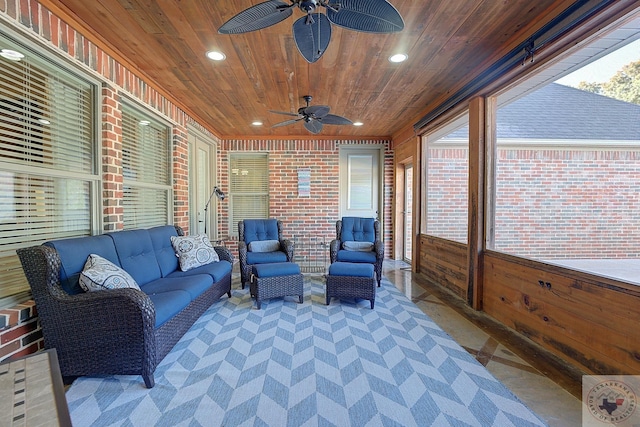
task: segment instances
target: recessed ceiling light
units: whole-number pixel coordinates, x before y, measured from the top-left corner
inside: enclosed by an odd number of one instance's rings
[[[19,61],[25,57],[25,55],[19,52],[13,50],[7,49],[2,49],[0,52],[0,56],[13,61]]]
[[[403,53],[399,53],[393,55],[388,58],[389,61],[395,63],[399,63],[404,61],[408,59],[408,55]]]
[[[139,125],[142,126],[146,126],[150,125],[150,121],[146,120],[141,120],[140,122],[139,120]]]
[[[226,57],[222,52],[216,51],[208,51],[206,54],[207,57],[212,60],[217,61],[221,61],[225,59]]]
[[[255,121],[251,123],[253,124],[251,125],[256,126],[261,126],[264,124],[260,121]]]
[[[44,125],[48,125],[52,123],[49,120],[45,119],[38,119],[38,122]]]
[[[354,122],[353,125],[356,126],[362,126],[363,124],[363,122],[361,122],[357,121],[359,122]]]

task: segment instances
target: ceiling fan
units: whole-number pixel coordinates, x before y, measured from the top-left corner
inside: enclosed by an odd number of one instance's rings
[[[296,123],[300,121],[304,121],[304,127],[311,133],[316,134],[322,132],[323,124],[332,125],[352,125],[353,123],[347,118],[329,113],[330,107],[325,105],[311,106],[309,104],[313,97],[307,94],[304,98],[306,102],[306,107],[300,107],[297,113],[286,112],[270,110],[269,111],[273,113],[287,115],[296,117],[296,119],[289,120],[275,124],[271,127],[277,127],[284,126]]]
[[[238,34],[262,29],[276,24],[291,16],[296,6],[307,15],[293,22],[293,34],[295,43],[303,57],[310,63],[317,61],[328,47],[331,36],[331,23],[352,30],[375,33],[390,33],[402,31],[404,27],[403,19],[397,10],[386,0],[290,0],[290,4],[279,0],[269,0],[250,7],[232,17],[219,28],[218,32],[222,34]],[[320,6],[326,8],[326,15],[318,12]]]

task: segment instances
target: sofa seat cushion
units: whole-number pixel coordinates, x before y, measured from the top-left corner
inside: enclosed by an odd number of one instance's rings
[[[285,252],[279,251],[273,252],[247,252],[247,264],[262,264],[269,263],[288,262],[287,257]]]
[[[163,292],[148,295],[154,305],[155,313],[155,327],[156,329],[169,320],[191,303],[192,299],[188,291],[181,290],[175,290],[171,291]]]
[[[158,279],[141,286],[141,290],[148,295],[158,294],[175,291],[185,291],[189,296],[190,300],[195,299],[211,287],[213,283],[211,276],[203,274],[198,275],[193,275],[182,277],[169,277]]]
[[[335,262],[329,266],[329,276],[340,276],[359,277],[374,278],[374,266],[371,264],[359,263],[339,262]]]
[[[167,277],[172,278],[182,277],[194,275],[200,275],[205,274],[211,276],[216,283],[224,278],[232,269],[232,264],[226,260],[222,260],[217,262],[213,262],[190,270],[185,272],[180,270],[177,270],[167,276]]]
[[[345,262],[360,263],[369,263],[373,264],[376,263],[376,252],[371,251],[371,252],[356,251],[344,250],[339,250],[337,254],[337,261]]]

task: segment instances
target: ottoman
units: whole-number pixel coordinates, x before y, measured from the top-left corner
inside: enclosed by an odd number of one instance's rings
[[[373,264],[363,263],[335,262],[330,265],[328,273],[326,277],[326,304],[329,305],[331,297],[342,298],[357,298],[369,300],[372,309],[374,308],[376,285],[376,276]]]
[[[278,297],[291,296],[298,296],[301,304],[303,301],[303,276],[300,271],[298,264],[291,262],[280,262],[278,263],[257,264],[252,266],[252,272],[250,280],[250,295],[256,299],[257,309],[260,309],[262,300]]]

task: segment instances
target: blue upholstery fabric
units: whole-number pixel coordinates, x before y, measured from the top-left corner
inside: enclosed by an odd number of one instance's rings
[[[374,276],[374,268],[373,264],[358,263],[340,262],[335,262],[329,266],[329,275],[334,276],[366,277],[370,278]]]
[[[244,223],[244,241],[248,244],[255,240],[279,240],[277,221],[276,219],[248,219],[243,221]]]
[[[54,248],[58,253],[61,261],[60,278],[62,288],[71,295],[85,293],[79,284],[79,276],[89,255],[96,254],[110,261],[119,267],[120,264],[113,241],[110,237],[103,235],[84,237],[57,240],[44,243],[44,245]]]
[[[220,280],[228,273],[232,270],[232,266],[230,262],[223,260],[219,260],[221,261],[211,263],[189,270],[185,272],[178,269],[170,274],[168,277],[173,278],[186,277],[194,275],[201,275],[205,274],[211,276],[215,282]]]
[[[342,217],[342,222],[341,241],[364,241],[373,243],[375,240],[375,230],[374,226],[375,218],[346,217]]]
[[[153,302],[155,310],[155,328],[157,328],[169,320],[178,313],[191,302],[191,298],[188,292],[181,290],[174,290],[176,291],[171,291],[148,295],[150,299]]]
[[[211,277],[204,274],[181,277],[175,277],[161,278],[141,286],[142,291],[149,295],[182,290],[188,293],[190,297],[190,301],[198,297],[211,286]],[[175,303],[180,305],[180,301],[176,301]],[[178,308],[181,309],[185,307],[183,306]]]
[[[151,238],[156,258],[158,262],[161,271],[162,277],[166,277],[178,269],[179,263],[174,249],[171,243],[171,236],[178,236],[177,232],[174,226],[170,225],[150,228],[148,231]]]
[[[376,253],[372,251],[366,252],[362,251],[358,251],[340,250],[337,254],[337,261],[347,262],[354,263],[369,263],[374,264],[376,261]]]
[[[298,264],[291,262],[281,262],[277,263],[263,264],[252,265],[252,273],[261,278],[294,275],[300,274],[300,268]]]
[[[140,286],[147,283],[160,278],[161,273],[149,233],[146,229],[131,230],[109,233],[108,234],[113,239],[120,262],[120,266],[129,273]]]
[[[287,262],[287,257],[285,253],[281,251],[274,252],[247,252],[247,263],[250,264],[278,263],[279,262]]]

